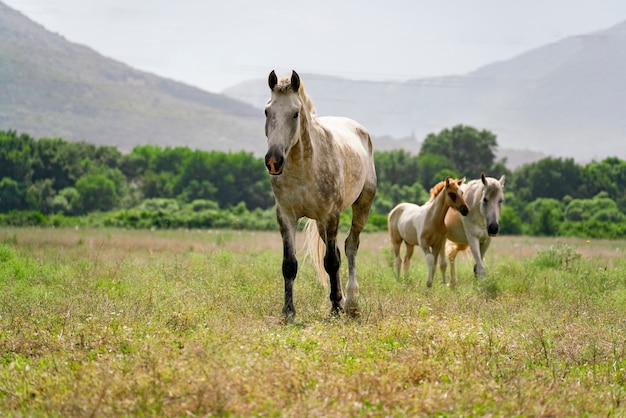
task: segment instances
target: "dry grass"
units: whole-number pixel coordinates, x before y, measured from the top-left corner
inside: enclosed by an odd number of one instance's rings
[[[330,303],[311,266],[302,263],[295,290],[297,317],[295,324],[281,325],[282,292],[280,235],[229,231],[153,231],[0,229],[0,353],[0,415],[27,416],[252,416],[519,416],[626,415],[626,279],[625,242],[503,237],[496,238],[487,260],[488,278],[482,283],[472,278],[472,261],[460,259],[458,265],[459,284],[454,290],[443,286],[438,275],[431,291],[425,289],[426,268],[422,254],[416,254],[409,278],[394,278],[386,233],[364,234],[358,261],[362,316],[357,320],[327,318]]]

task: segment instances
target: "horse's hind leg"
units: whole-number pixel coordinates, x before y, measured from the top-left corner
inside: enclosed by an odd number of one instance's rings
[[[370,189],[365,188],[359,197],[352,206],[352,210],[353,214],[351,227],[345,242],[345,250],[348,261],[348,281],[346,287],[345,313],[354,317],[359,315],[357,298],[359,293],[359,287],[356,275],[356,257],[360,242],[360,234],[367,222],[371,205],[375,194],[375,185]]]
[[[449,242],[450,245],[446,247],[446,253],[442,255],[442,258],[447,256],[450,264],[450,282],[451,286],[455,286],[457,281],[456,272],[456,267],[455,260],[459,252],[463,251],[467,249],[467,245],[457,243],[453,242]]]
[[[412,245],[407,242],[405,242],[406,251],[404,260],[403,265],[403,272],[405,279],[406,277],[407,279],[410,266],[410,262],[414,252],[414,245]]]
[[[397,231],[390,227],[389,229],[390,239],[391,244],[394,257],[394,266],[396,278],[400,278],[400,267],[402,263],[402,258],[401,260],[400,253],[401,249],[402,239]]]
[[[455,286],[456,284],[456,274],[455,261],[459,248],[456,246],[454,246],[447,255],[450,265],[450,282],[451,286]],[[441,260],[445,260],[446,256],[444,255],[443,255]]]
[[[402,238],[399,233],[397,228],[392,224],[391,219],[388,224],[389,234],[389,240],[391,243],[391,249],[393,252],[393,266],[396,273],[396,279],[400,279],[400,266],[402,263],[402,259],[400,256],[400,249],[402,246]]]

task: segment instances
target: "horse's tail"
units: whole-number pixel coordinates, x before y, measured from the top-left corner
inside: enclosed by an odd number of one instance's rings
[[[304,228],[304,242],[305,258],[310,256],[317,274],[319,280],[322,285],[327,286],[326,272],[324,266],[324,256],[326,251],[326,247],[324,242],[321,238],[318,231],[316,221],[312,219],[308,219]]]

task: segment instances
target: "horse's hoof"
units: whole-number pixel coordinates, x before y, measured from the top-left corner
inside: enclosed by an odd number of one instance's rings
[[[348,310],[346,310],[346,316],[347,316],[352,319],[358,319],[361,317],[361,313],[357,306],[352,309]]]
[[[329,318],[332,319],[337,319],[341,317],[344,313],[343,309],[338,309],[334,307],[330,310],[329,314]]]
[[[296,314],[295,310],[285,309],[283,309],[282,323],[285,324],[289,324],[293,323],[295,318]]]
[[[280,324],[285,325],[293,324],[294,323],[295,315],[294,313],[293,315],[283,316],[280,321]]]
[[[345,313],[348,317],[353,318],[359,318],[361,314],[359,308],[358,303],[354,302],[350,302],[352,303],[347,303],[345,307]]]

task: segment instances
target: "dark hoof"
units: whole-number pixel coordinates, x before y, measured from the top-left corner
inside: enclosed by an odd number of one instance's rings
[[[284,324],[289,324],[293,323],[295,318],[296,314],[295,310],[283,309],[283,314],[282,321],[280,321]]]
[[[330,311],[330,316],[336,318],[341,316],[344,314],[344,310],[342,306],[338,304],[333,304],[333,305]]]

